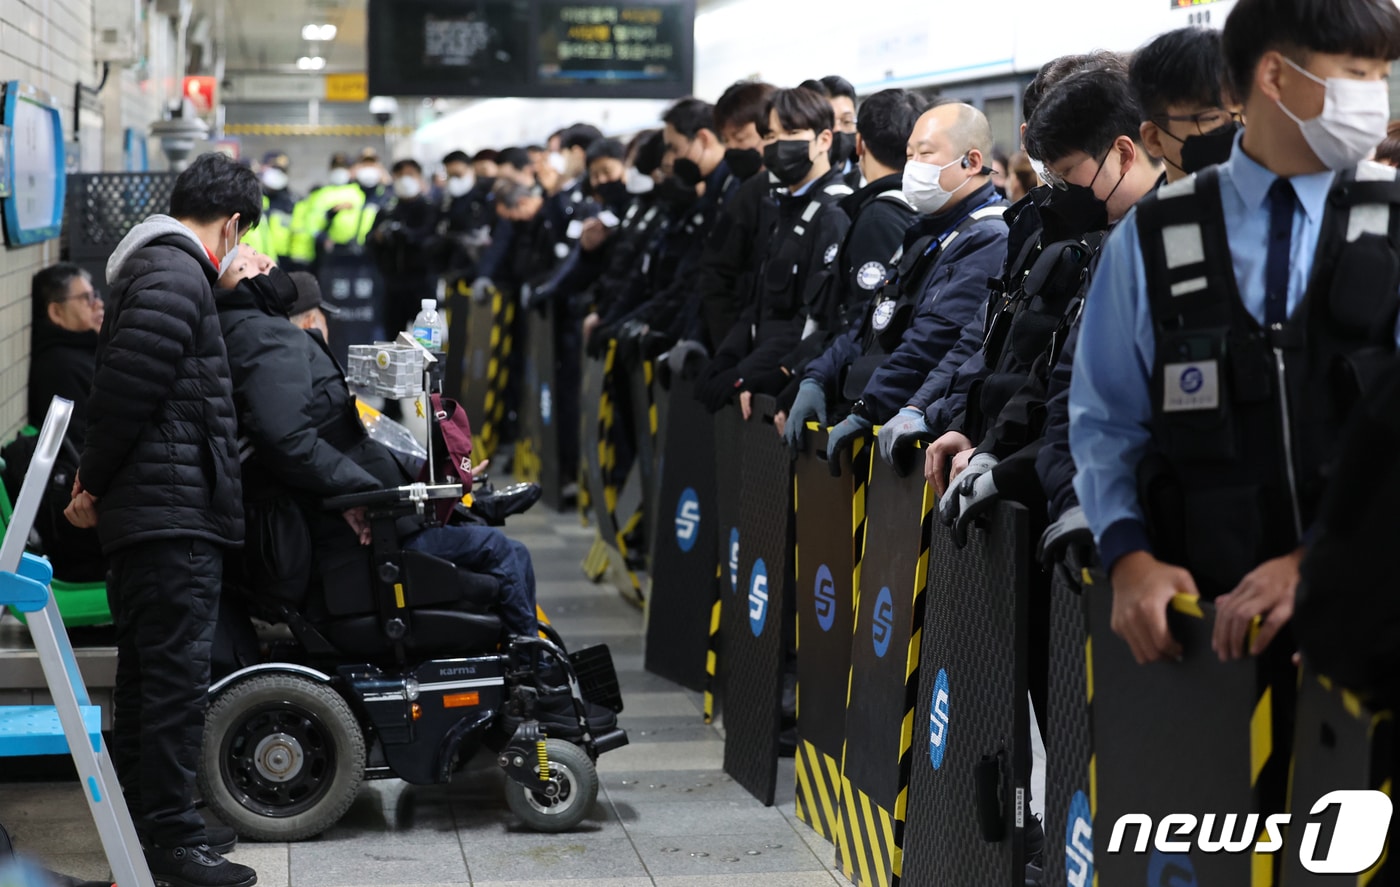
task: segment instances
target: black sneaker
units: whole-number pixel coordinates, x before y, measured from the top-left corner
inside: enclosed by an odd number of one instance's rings
[[[221,825],[206,823],[206,843],[209,848],[220,855],[228,854],[234,850],[238,843],[238,835],[232,828]],[[150,844],[145,835],[137,832],[143,849],[150,849]]]
[[[234,829],[226,826],[209,824],[206,828],[206,836],[208,848],[221,855],[225,855],[231,852],[238,846],[238,836]]]
[[[205,845],[195,847],[153,848],[144,852],[156,887],[253,887],[257,882],[257,873],[251,868],[228,860]]]

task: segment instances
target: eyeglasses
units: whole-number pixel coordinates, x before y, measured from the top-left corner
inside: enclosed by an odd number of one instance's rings
[[[64,298],[60,302],[83,301],[90,305],[95,305],[102,302],[101,296],[95,291],[89,291],[88,293]]]
[[[1233,121],[1239,123],[1243,121],[1243,115],[1238,112],[1233,112],[1219,108],[1188,115],[1164,115],[1158,118],[1159,125],[1163,122],[1190,123],[1195,125],[1196,134],[1203,135],[1220,128]]]
[[[1046,185],[1054,189],[1062,191],[1068,190],[1069,184],[1063,177],[1046,165],[1041,176]],[[1111,147],[1098,162],[1095,176],[1088,187],[1092,187],[1107,160],[1107,155],[1113,151]],[[1082,159],[1076,167],[1083,163]],[[1087,159],[1093,159],[1091,154]]]

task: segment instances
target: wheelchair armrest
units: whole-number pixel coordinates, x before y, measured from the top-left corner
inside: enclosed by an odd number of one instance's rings
[[[323,505],[327,510],[342,511],[364,506],[371,507],[418,503],[433,500],[454,500],[463,498],[464,492],[462,484],[425,485],[420,483],[382,490],[369,491],[338,496],[324,500]]]

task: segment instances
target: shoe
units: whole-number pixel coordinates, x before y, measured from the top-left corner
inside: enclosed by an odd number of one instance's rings
[[[251,868],[228,860],[205,845],[195,847],[151,848],[144,853],[156,887],[253,887],[257,882],[257,873]]]
[[[231,852],[238,846],[238,836],[234,829],[226,826],[211,824],[206,826],[206,836],[208,848],[221,855],[225,855]]]
[[[535,718],[551,737],[569,740],[581,738],[577,716],[570,696],[566,694],[552,694],[537,698],[535,705]],[[617,727],[617,717],[615,712],[584,700],[584,710],[590,733],[595,737],[611,731]],[[500,723],[507,733],[513,733],[523,719],[507,711],[501,714]]]
[[[489,526],[502,526],[508,517],[521,514],[530,509],[542,497],[542,488],[537,483],[517,483],[497,491],[493,491],[474,497],[470,511],[485,521]]]

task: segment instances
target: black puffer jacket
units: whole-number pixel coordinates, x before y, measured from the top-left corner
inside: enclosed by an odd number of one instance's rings
[[[28,388],[28,416],[31,426],[41,427],[53,397],[58,396],[74,402],[67,434],[68,438],[80,447],[85,438],[88,399],[92,386],[98,335],[92,331],[76,332],[63,329],[36,312],[31,332],[31,357]]]
[[[99,342],[80,477],[84,487],[98,498],[99,532],[106,553],[138,542],[174,538],[200,538],[229,547],[243,544],[244,526],[233,404],[227,358],[210,285],[218,275],[206,249],[188,229],[166,216],[153,216],[133,229],[121,243],[107,266],[112,285]]]

